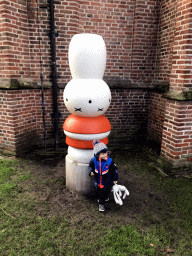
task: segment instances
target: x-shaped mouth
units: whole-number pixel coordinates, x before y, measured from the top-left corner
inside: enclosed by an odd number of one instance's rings
[[[82,112],[81,108],[75,108],[75,111],[79,111]]]
[[[103,108],[98,108],[98,112],[101,111],[103,111]]]

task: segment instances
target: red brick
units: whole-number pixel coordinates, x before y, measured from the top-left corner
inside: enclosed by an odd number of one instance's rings
[[[171,90],[187,89],[191,86],[192,76],[190,72],[191,66],[191,38],[192,28],[183,26],[190,23],[190,14],[191,10],[186,8],[190,3],[178,0],[178,10],[175,1],[162,0],[159,6],[159,1],[136,1],[134,10],[132,1],[111,2],[94,0],[86,1],[72,1],[62,0],[60,5],[55,5],[56,31],[60,31],[60,36],[56,38],[57,46],[57,57],[58,73],[62,77],[57,80],[60,87],[69,82],[71,76],[68,64],[68,47],[72,36],[77,33],[97,33],[102,35],[105,41],[107,49],[107,63],[105,76],[112,79],[116,78],[123,82],[126,77],[132,87],[149,86],[162,81],[169,81]],[[39,61],[40,57],[39,50],[37,15],[37,1],[20,1],[10,0],[5,2],[1,11],[1,16],[4,20],[0,29],[2,36],[0,62],[0,70],[5,78],[30,78],[40,86],[39,74],[41,69]],[[181,137],[191,132],[191,103],[184,102],[183,106],[179,103],[162,98],[162,94],[152,93],[148,127],[149,133],[159,140],[163,137],[162,145],[168,140],[167,144],[180,141]],[[29,129],[23,123],[29,123],[39,133],[43,131],[42,122],[41,97],[40,92],[27,90],[27,92],[21,91],[15,92],[17,99],[13,93],[8,93],[6,98],[10,105],[2,107],[7,110],[8,122],[4,124],[5,130],[11,119],[17,122],[13,127],[23,127],[18,133],[25,133],[25,129]],[[113,104],[107,113],[113,122],[114,130],[118,131],[123,128],[134,129],[134,125],[129,123],[134,121],[137,128],[142,116],[146,121],[149,104],[148,99],[144,99],[140,89],[135,90],[124,98],[120,100],[126,90],[124,88],[120,94],[117,90],[113,90],[113,94],[118,97],[112,100]],[[50,40],[47,34],[49,30],[49,9],[38,9],[39,13],[41,40],[41,50],[44,80],[45,84],[50,82]],[[45,100],[47,113],[52,113],[52,96],[48,89]],[[59,102],[65,117],[67,112],[61,98]],[[162,149],[165,155],[171,159],[178,159],[174,156]],[[51,120],[50,115],[47,119],[48,129],[51,130]],[[35,117],[36,122],[29,122]],[[132,106],[126,110],[125,106]],[[140,109],[141,104],[144,110]]]

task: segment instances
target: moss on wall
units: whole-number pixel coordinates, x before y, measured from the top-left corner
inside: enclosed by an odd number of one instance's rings
[[[185,91],[169,91],[165,93],[164,96],[165,98],[172,99],[178,101],[192,101],[192,91],[185,92]]]

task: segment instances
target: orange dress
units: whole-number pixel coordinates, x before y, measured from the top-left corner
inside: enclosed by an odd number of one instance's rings
[[[97,134],[109,132],[111,129],[111,125],[109,121],[105,116],[91,117],[83,117],[72,115],[70,115],[65,121],[63,125],[63,129],[68,132],[76,134],[85,134],[83,135],[90,134]],[[71,138],[67,136],[66,137],[66,144],[70,146],[75,148],[86,149],[93,149],[93,143],[92,145],[93,140],[89,141],[90,140],[79,140]],[[108,137],[99,140],[104,143],[106,146],[108,143]]]

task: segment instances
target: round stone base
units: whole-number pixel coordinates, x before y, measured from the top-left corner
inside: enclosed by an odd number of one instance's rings
[[[87,195],[94,191],[95,189],[94,187],[92,178],[88,175],[88,168],[89,164],[85,164],[76,162],[70,159],[69,155],[67,155],[65,159],[65,163],[66,179],[66,187],[71,190],[81,194],[83,195]]]
[[[80,149],[72,147],[69,146],[68,149],[68,155],[72,161],[85,164],[89,164],[90,160],[94,157],[94,154],[93,150],[85,149]]]

